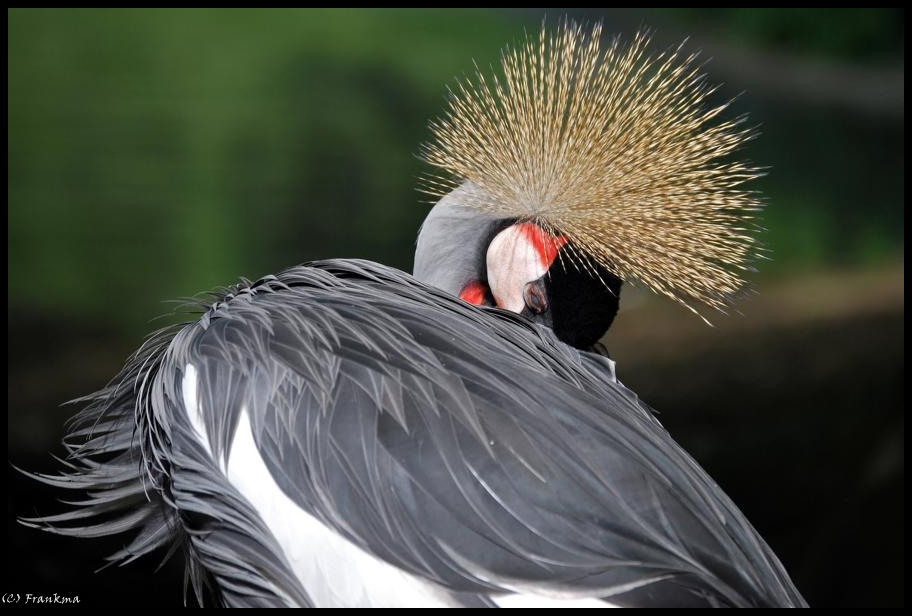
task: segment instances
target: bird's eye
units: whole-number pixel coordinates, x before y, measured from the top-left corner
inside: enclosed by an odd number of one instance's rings
[[[542,285],[535,281],[529,283],[525,286],[523,295],[525,304],[533,313],[540,314],[546,311],[548,307],[546,296]]]

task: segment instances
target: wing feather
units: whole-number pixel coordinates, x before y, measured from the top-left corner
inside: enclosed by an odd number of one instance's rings
[[[38,477],[44,482],[90,493],[72,512],[31,520],[32,524],[83,537],[133,531],[136,536],[114,559],[122,562],[172,544],[188,552],[189,579],[198,597],[209,579],[227,605],[309,605],[312,590],[295,572],[295,559],[308,554],[307,538],[286,528],[282,538],[302,545],[278,544],[274,515],[253,506],[229,476],[239,468],[233,450],[241,429],[249,430],[257,455],[290,507],[343,537],[383,571],[402,571],[450,604],[489,605],[507,592],[560,599],[611,598],[611,603],[646,605],[804,605],[803,600],[772,551],[710,477],[673,440],[643,403],[615,379],[611,360],[564,345],[549,331],[508,312],[472,306],[395,270],[362,260],[321,261],[219,292],[198,321],[156,337],[133,358],[113,385],[94,397],[73,428],[68,466],[59,477]],[[186,400],[182,384],[193,365],[196,391]]]

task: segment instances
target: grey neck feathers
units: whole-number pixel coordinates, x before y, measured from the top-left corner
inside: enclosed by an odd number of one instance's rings
[[[444,197],[434,206],[421,227],[417,242],[413,274],[418,280],[458,296],[467,282],[474,280],[486,280],[485,253],[490,237],[489,230],[498,225],[499,219],[493,215],[476,210],[465,205],[471,194],[480,189],[469,183],[465,183]]]

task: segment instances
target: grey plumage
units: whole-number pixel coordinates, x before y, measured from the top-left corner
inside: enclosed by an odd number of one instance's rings
[[[71,432],[69,472],[43,481],[88,492],[90,499],[69,513],[31,521],[79,537],[132,531],[136,538],[113,559],[124,562],[175,542],[188,552],[189,575],[197,594],[208,579],[225,605],[309,604],[310,599],[263,521],[226,478],[220,462],[228,457],[239,414],[249,412],[254,440],[273,477],[293,503],[370,554],[441,586],[460,603],[484,603],[495,593],[534,591],[560,596],[611,597],[615,604],[805,605],[774,554],[724,493],[667,433],[646,406],[616,380],[607,358],[568,347],[547,330],[506,311],[470,306],[399,271],[365,261],[339,260],[314,263],[220,293],[197,322],[153,336],[109,387],[90,399]],[[188,420],[179,384],[188,363],[196,367],[210,456]]]
[[[192,326],[171,327],[155,332],[129,360],[118,376],[103,390],[77,401],[88,405],[71,420],[65,446],[68,453],[61,475],[32,475],[46,484],[89,495],[84,500],[72,502],[73,510],[60,514],[22,520],[25,524],[59,534],[87,538],[132,533],[131,541],[108,558],[109,564],[123,564],[167,548],[166,559],[179,549],[185,553],[186,580],[201,603],[206,586],[224,606],[255,606],[308,605],[307,597],[290,574],[280,548],[253,508],[238,493],[192,435],[184,413],[178,411],[172,360]]]
[[[416,279],[457,296],[467,282],[484,278],[484,256],[491,238],[488,232],[502,223],[503,219],[472,207],[471,203],[479,198],[480,190],[469,182],[465,182],[437,202],[423,222],[417,239],[413,273]]]

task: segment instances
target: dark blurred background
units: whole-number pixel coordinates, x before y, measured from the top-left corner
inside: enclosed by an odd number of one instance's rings
[[[543,11],[279,11],[9,10],[8,23],[8,458],[23,468],[51,471],[69,408],[59,403],[102,387],[169,306],[161,302],[315,258],[362,257],[410,270],[416,231],[428,208],[413,187],[423,167],[415,155],[455,76],[498,62],[500,47],[538,28]],[[754,279],[759,294],[738,304],[742,314],[715,317],[712,329],[678,307],[643,291],[626,288],[619,317],[606,339],[622,380],[655,408],[673,435],[705,466],[775,549],[812,606],[904,605],[904,433],[902,376],[904,360],[904,14],[902,10],[760,10],[570,11],[572,18],[603,18],[607,32],[630,35],[643,25],[654,28],[658,48],[690,38],[689,46],[712,58],[706,70],[736,100],[734,112],[748,112],[763,134],[744,155],[771,170],[756,186],[766,194],[765,237],[772,258]],[[120,542],[85,542],[54,537],[16,525],[14,516],[59,511],[52,492],[8,470],[7,592],[78,595],[84,604],[179,604],[182,600],[181,568],[173,563],[152,576],[156,561],[93,573]]]

